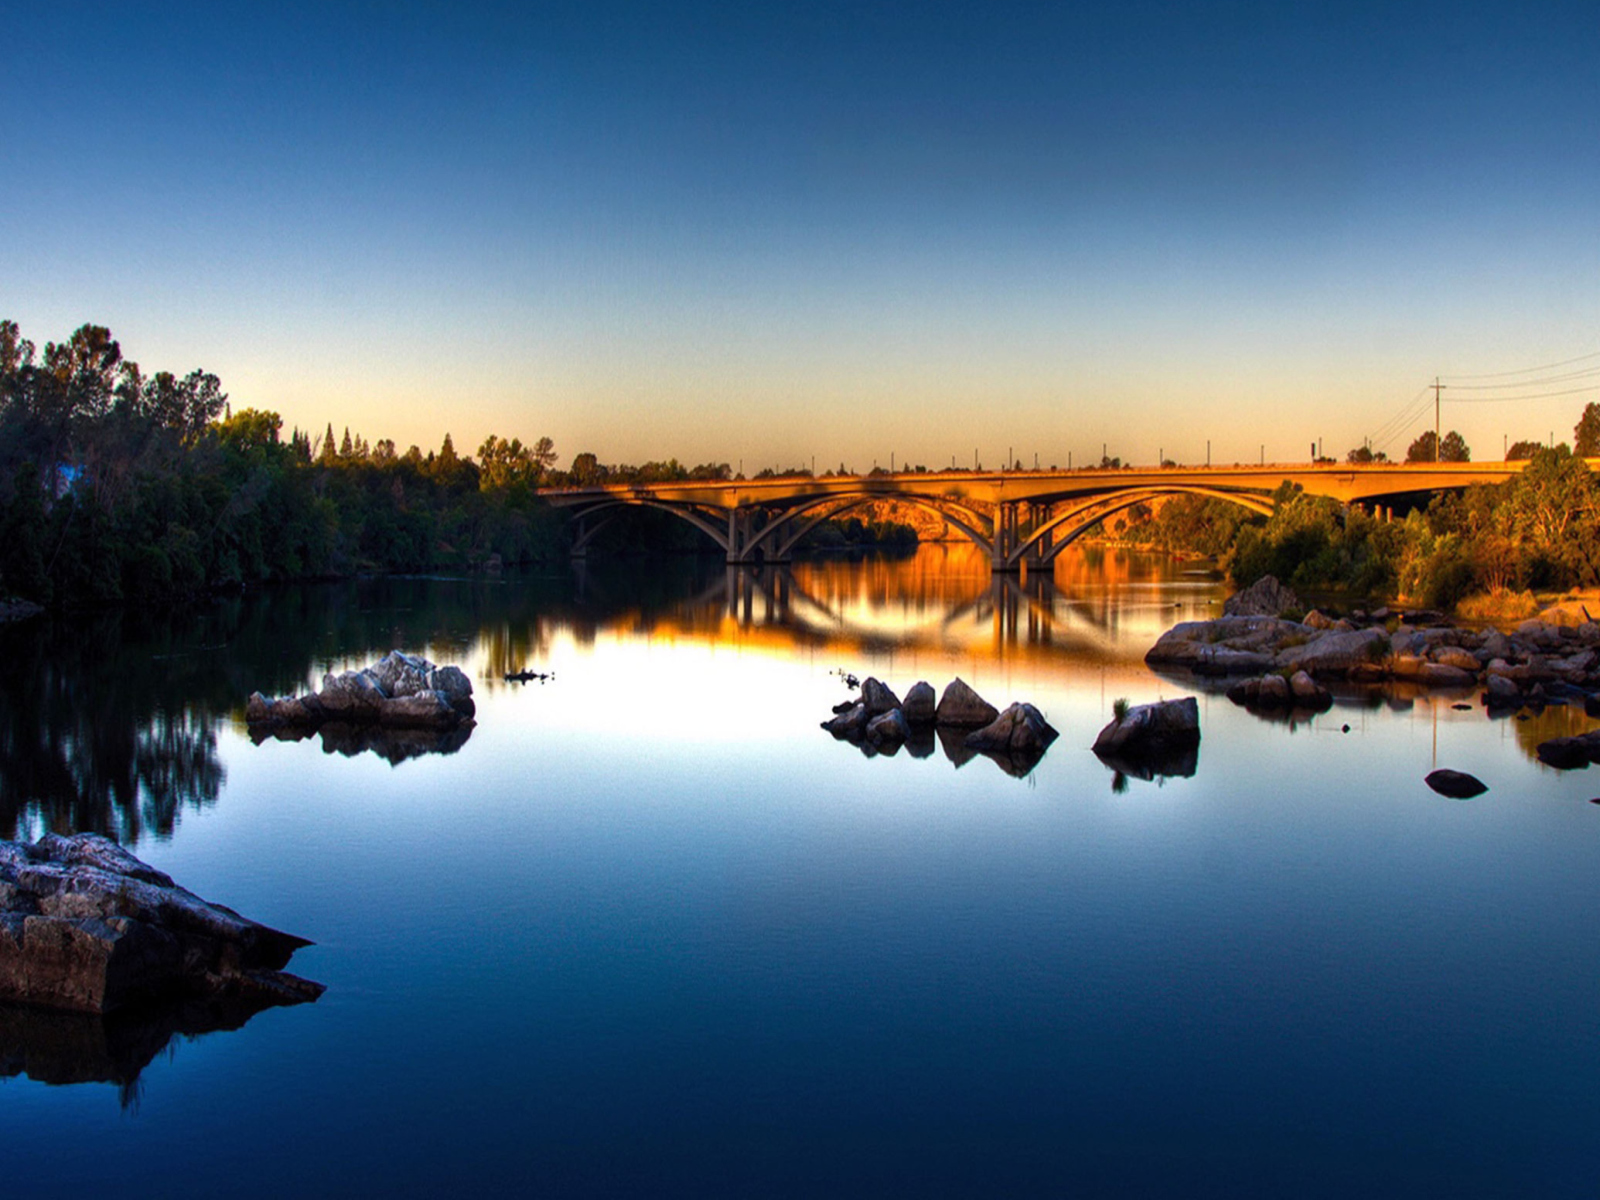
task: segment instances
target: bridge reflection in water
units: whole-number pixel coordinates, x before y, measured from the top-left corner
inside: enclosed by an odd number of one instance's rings
[[[1053,570],[1019,575],[991,572],[982,551],[967,543],[922,544],[912,555],[843,559],[818,559],[757,567],[730,565],[704,579],[697,591],[650,613],[635,608],[613,618],[641,635],[831,649],[842,654],[896,650],[952,650],[1004,657],[1038,653],[1104,662],[1138,660],[1147,644],[1175,620],[1212,615],[1221,599],[1217,583],[1209,572],[1184,573],[1181,565],[1161,556],[1116,548],[1078,547],[1056,559]],[[592,610],[617,611],[605,575],[576,565],[577,601]]]

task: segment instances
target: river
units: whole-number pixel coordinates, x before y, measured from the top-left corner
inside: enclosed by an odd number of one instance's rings
[[[1531,756],[1539,739],[1595,725],[1571,708],[1491,722],[1472,696],[1347,693],[1328,714],[1267,721],[1141,661],[1169,624],[1220,611],[1221,585],[1163,559],[1094,548],[1063,556],[1052,581],[995,580],[968,548],[932,544],[909,556],[733,572],[702,560],[595,562],[575,576],[365,580],[262,591],[188,612],[32,622],[0,631],[0,835],[101,829],[202,896],[313,940],[290,968],[329,986],[318,1003],[261,1012],[240,1029],[168,1038],[0,1008],[0,1126],[13,1195],[113,1190],[121,1196],[526,1193],[564,1195],[1592,1196],[1600,1166],[1600,777],[1548,770]],[[251,740],[241,718],[246,694],[290,692],[394,648],[461,665],[474,678],[479,720],[468,736],[436,744]],[[817,727],[849,692],[839,672],[942,687],[958,674],[994,703],[1031,700],[1062,735],[1031,771],[931,746],[873,757]],[[1112,773],[1087,749],[1115,703],[1199,694],[1203,737],[1194,774],[1143,779]],[[1422,783],[1434,765],[1474,772],[1491,790],[1470,802],[1443,799]],[[505,683],[521,667],[553,674],[546,682]]]

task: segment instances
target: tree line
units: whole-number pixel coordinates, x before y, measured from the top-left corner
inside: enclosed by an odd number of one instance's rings
[[[1531,592],[1600,587],[1600,481],[1583,459],[1600,455],[1600,405],[1588,404],[1574,432],[1575,449],[1564,442],[1553,447],[1530,441],[1510,447],[1509,460],[1528,460],[1525,470],[1502,483],[1476,485],[1457,493],[1441,493],[1428,504],[1392,521],[1373,511],[1306,494],[1287,484],[1274,496],[1274,513],[1265,519],[1222,500],[1186,495],[1137,511],[1120,537],[1152,548],[1217,557],[1238,587],[1271,572],[1300,591],[1344,593],[1365,599],[1400,600],[1444,610],[1475,598],[1484,611],[1502,613],[1532,608]]]
[[[527,446],[490,435],[474,461],[457,453],[448,434],[438,451],[398,450],[391,441],[295,430],[285,438],[279,414],[252,408],[233,412],[215,374],[145,373],[104,327],[85,324],[63,342],[48,342],[41,351],[8,319],[0,322],[0,594],[58,606],[147,601],[264,581],[340,576],[360,571],[424,571],[554,559],[565,554],[565,523],[534,491],[553,478],[554,446],[544,437]]]

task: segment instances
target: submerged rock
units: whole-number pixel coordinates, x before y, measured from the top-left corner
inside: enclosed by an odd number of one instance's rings
[[[1539,744],[1536,749],[1537,756],[1541,762],[1560,770],[1584,769],[1591,763],[1600,761],[1600,730],[1580,735],[1553,738]]]
[[[315,1000],[324,987],[281,971],[295,950],[312,943],[246,919],[227,908],[201,900],[102,835],[85,833],[69,836],[47,834],[34,843],[0,842],[0,999],[101,1014],[143,1000],[180,996],[229,996],[259,1007]]]
[[[1425,777],[1425,783],[1434,791],[1449,798],[1462,799],[1472,798],[1488,791],[1487,785],[1471,774],[1450,769],[1441,768],[1433,771]]]

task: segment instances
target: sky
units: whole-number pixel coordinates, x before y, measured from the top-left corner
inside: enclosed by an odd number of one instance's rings
[[[215,371],[236,408],[271,408],[296,426],[474,450],[486,435],[553,438],[561,460],[728,462],[740,467],[1001,463],[1080,464],[1105,452],[1133,461],[1286,461],[1374,442],[1395,456],[1432,421],[1431,382],[1443,376],[1443,428],[1461,430],[1479,459],[1500,458],[1504,438],[1564,439],[1599,387],[1600,272],[1600,11],[1590,3],[1502,4],[810,3],[785,6],[682,3],[45,3],[11,0],[0,50],[0,312],[42,346],[87,322],[106,325],[146,370]]]

